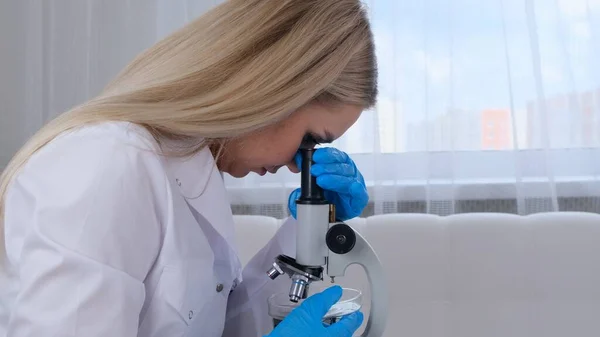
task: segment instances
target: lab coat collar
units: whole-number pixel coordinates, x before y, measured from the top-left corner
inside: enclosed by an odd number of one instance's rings
[[[227,243],[235,260],[233,268],[239,273],[239,277],[241,277],[241,263],[239,260],[235,236],[235,229],[231,206],[226,190],[223,179],[217,167],[213,155],[207,146],[204,149],[192,156],[187,158],[170,158],[170,170],[181,195],[186,199],[187,203],[207,221],[223,238]]]
[[[196,199],[205,193],[209,179],[211,179],[213,171],[218,171],[213,157],[208,147],[190,157],[181,157],[170,158],[170,166],[180,193],[187,199]]]

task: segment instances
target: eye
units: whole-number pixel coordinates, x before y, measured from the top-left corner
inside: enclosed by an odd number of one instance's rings
[[[309,133],[307,133],[303,138],[301,143],[300,148],[312,148],[316,146],[317,145],[321,144],[321,141],[319,140],[313,135]]]

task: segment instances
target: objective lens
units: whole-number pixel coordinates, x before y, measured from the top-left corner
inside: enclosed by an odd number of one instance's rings
[[[283,273],[282,269],[281,269],[277,263],[273,263],[272,268],[267,271],[267,275],[273,280]]]
[[[296,274],[292,278],[292,283],[290,288],[289,297],[292,302],[297,302],[301,299],[306,298],[308,291],[308,279],[301,275]]]

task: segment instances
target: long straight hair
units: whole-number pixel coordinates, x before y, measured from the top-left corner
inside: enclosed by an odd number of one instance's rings
[[[367,108],[375,104],[377,93],[377,75],[373,39],[367,14],[360,0],[230,0],[219,5],[138,55],[100,94],[81,105],[63,113],[40,129],[14,156],[0,178],[0,232],[3,237],[4,201],[9,184],[32,155],[63,132],[86,125],[107,121],[126,121],[145,127],[160,144],[166,142],[178,145],[163,151],[167,155],[187,155],[195,153],[206,146],[255,131],[286,118],[297,109],[316,100],[325,102],[353,104]]]

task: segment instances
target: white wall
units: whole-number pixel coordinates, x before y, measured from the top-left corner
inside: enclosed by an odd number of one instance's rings
[[[24,32],[17,24],[23,15],[23,4],[18,1],[0,1],[0,169],[4,167],[9,159],[26,137],[26,116],[18,110],[23,99],[22,94],[24,87],[24,78],[21,73],[25,63],[23,56],[25,47],[22,43]]]
[[[48,120],[95,95],[137,54],[171,32],[220,2],[215,0],[6,0],[0,0],[0,170],[4,167],[19,147]]]

